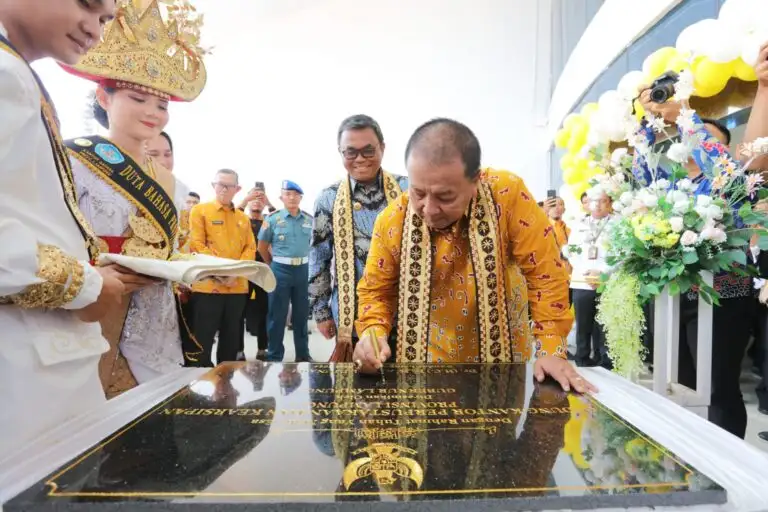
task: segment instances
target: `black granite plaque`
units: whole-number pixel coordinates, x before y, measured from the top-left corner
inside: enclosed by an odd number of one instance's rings
[[[590,397],[564,393],[555,383],[536,384],[527,365],[436,365],[387,367],[384,378],[356,375],[351,365],[236,363],[219,366],[6,504],[5,511],[70,510],[361,510],[531,510],[707,504],[725,503],[726,491]]]

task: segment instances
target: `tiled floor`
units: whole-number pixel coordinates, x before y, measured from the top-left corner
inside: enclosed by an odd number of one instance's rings
[[[768,442],[763,441],[756,436],[759,431],[768,431],[768,416],[760,414],[757,410],[757,400],[754,389],[759,379],[749,370],[745,368],[742,377],[742,388],[747,406],[748,416],[747,442],[768,453]],[[309,343],[311,355],[315,361],[327,361],[332,353],[335,342],[327,340],[312,325]],[[293,361],[295,357],[292,332],[287,330],[285,338],[285,361]],[[256,339],[246,334],[246,356],[250,360],[255,358],[257,349]]]

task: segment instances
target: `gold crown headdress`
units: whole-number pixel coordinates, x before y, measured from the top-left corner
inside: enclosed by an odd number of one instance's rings
[[[86,54],[77,66],[62,66],[69,72],[109,87],[137,89],[175,101],[191,101],[198,97],[206,84],[207,74],[202,58],[208,52],[200,46],[200,29],[204,19],[187,0],[120,0],[116,17],[106,28],[101,42]],[[163,19],[161,4],[165,7],[167,21]],[[142,5],[148,4],[147,8],[142,11]]]

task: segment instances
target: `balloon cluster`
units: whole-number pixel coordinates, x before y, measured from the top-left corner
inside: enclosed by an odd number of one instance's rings
[[[604,93],[597,102],[584,105],[580,112],[569,114],[554,139],[555,146],[568,150],[560,161],[564,181],[573,195],[577,198],[590,187],[589,181],[603,172],[593,157],[593,150],[601,145],[621,142],[627,139],[626,119],[633,109],[638,119],[644,116],[643,108],[636,99],[640,84],[650,85],[660,76],[669,71],[679,72],[688,71],[693,75],[694,96],[705,98],[715,96],[724,90],[731,78],[747,81],[757,80],[754,67],[761,45],[768,42],[768,0],[728,0],[722,5],[718,19],[705,19],[690,26],[681,32],[674,47],[661,48],[646,58],[641,70],[630,71],[619,82],[616,89]]]

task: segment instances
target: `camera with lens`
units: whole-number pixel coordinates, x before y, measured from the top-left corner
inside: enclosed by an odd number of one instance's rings
[[[675,92],[675,85],[679,79],[678,73],[671,71],[669,71],[660,76],[651,84],[650,100],[660,104],[664,103],[674,96]]]

